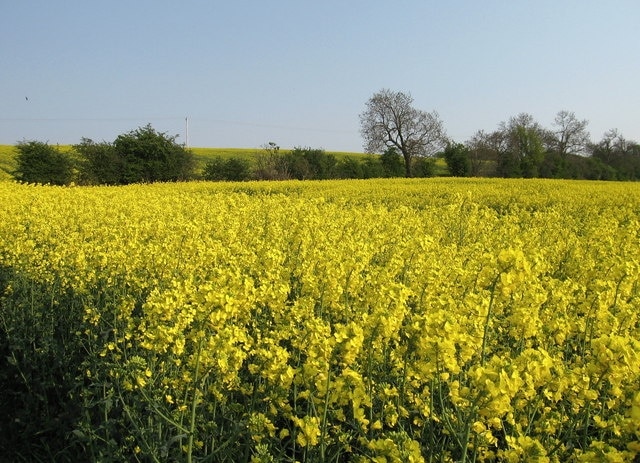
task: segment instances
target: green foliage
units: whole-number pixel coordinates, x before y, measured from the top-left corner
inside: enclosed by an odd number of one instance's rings
[[[203,177],[205,180],[216,181],[241,181],[248,180],[251,174],[249,162],[242,158],[236,158],[234,157],[225,159],[220,157],[217,157],[207,162],[203,171]]]
[[[369,155],[365,159],[362,165],[363,177],[368,179],[371,178],[381,178],[385,177],[384,169],[381,160],[381,156]]]
[[[16,147],[18,152],[16,159],[17,166],[13,174],[17,180],[28,183],[34,183],[58,185],[66,185],[72,182],[73,176],[73,163],[71,157],[57,148],[49,145],[47,143],[35,141],[20,142]]]
[[[81,375],[79,368],[85,351],[77,334],[82,327],[82,302],[59,289],[57,282],[45,283],[26,278],[10,268],[0,266],[0,421],[2,428],[0,435],[0,461],[78,461],[68,455],[77,455],[82,451],[69,444],[69,437],[80,417],[80,404],[76,392],[82,385],[77,378]]]
[[[207,163],[215,158],[221,158],[225,160],[231,158],[237,158],[246,162],[253,173],[258,166],[261,157],[265,155],[264,147],[258,150],[254,148],[215,148],[193,147],[189,149],[193,154],[196,167],[196,173],[202,174],[203,170]],[[327,155],[331,155],[339,162],[348,159],[353,159],[358,162],[364,163],[369,156],[356,152],[327,152]],[[292,151],[286,149],[279,149],[278,153],[284,155]]]
[[[284,155],[284,159],[291,178],[302,180],[307,179],[328,179],[334,177],[337,160],[333,155],[327,153],[321,149],[317,149],[297,147],[290,152]]]
[[[116,152],[113,144],[105,142],[97,143],[88,138],[83,138],[80,144],[73,147],[83,161],[82,168],[84,183],[113,185],[122,183],[122,175],[124,167],[124,161]]]
[[[563,156],[557,152],[549,152],[545,154],[544,159],[540,165],[538,171],[540,178],[580,178],[571,175],[571,170],[572,164],[567,156]]]
[[[597,157],[593,156],[585,159],[587,166],[586,170],[586,174],[583,178],[594,180],[615,180],[618,174],[615,168],[607,164]]]
[[[444,158],[451,176],[462,177],[468,176],[471,168],[469,150],[465,145],[458,143],[451,143],[444,149]]]
[[[253,165],[246,157],[233,157],[233,153],[227,153],[226,157],[220,156],[209,158],[202,172],[202,179],[216,181],[240,181],[249,179],[262,180],[283,180],[287,179],[310,180],[319,180],[333,178],[352,179],[361,179],[405,176],[404,159],[392,148],[382,155],[372,155],[364,156],[351,153],[342,153],[339,159],[334,153],[325,153],[322,149],[300,148],[284,152],[274,143],[269,143],[257,156]],[[433,158],[417,158],[412,161],[414,177],[430,177],[444,174],[444,164]]]
[[[193,154],[175,142],[176,136],[172,137],[154,130],[150,124],[125,134],[118,136],[114,142],[113,147],[117,156],[123,164],[119,183],[125,184],[143,182],[172,181],[182,181],[192,179],[194,167]]]
[[[405,175],[405,170],[403,158],[397,151],[395,148],[391,147],[385,150],[381,156],[381,162],[383,170],[384,176],[388,178],[393,177],[401,177]]]
[[[597,144],[591,147],[593,158],[597,159],[614,170],[616,179],[621,180],[640,180],[640,144],[632,141],[628,141],[615,129],[605,133],[602,140]]]
[[[497,152],[497,174],[502,177],[508,178],[521,177],[532,178],[539,176],[538,169],[544,159],[544,147],[537,126],[528,126],[523,123],[514,122],[515,118],[512,118],[511,125],[502,129],[503,145]]]
[[[435,172],[435,161],[433,158],[419,157],[412,160],[411,176],[418,178],[422,178],[433,177]]]
[[[355,179],[364,178],[364,170],[363,164],[352,158],[347,158],[338,162],[336,167],[337,177],[344,179]]]
[[[156,131],[148,125],[117,137],[113,143],[103,142],[97,143],[86,137],[69,152],[38,141],[23,142],[17,145],[16,167],[13,173],[16,179],[23,182],[59,185],[65,185],[75,181],[82,184],[102,184],[115,185],[141,182],[178,181],[188,180],[194,178],[195,161],[192,153],[175,142],[175,138]]]
[[[518,125],[515,132],[516,141],[515,145],[516,153],[520,161],[523,177],[532,178],[538,177],[538,168],[544,158],[544,149],[541,138],[535,129]]]
[[[274,142],[270,142],[264,145],[261,152],[257,154],[255,173],[256,180],[282,180],[289,179],[290,177],[287,164],[283,156],[280,152],[280,147]]]
[[[314,179],[314,175],[310,164],[300,152],[292,153],[282,154],[281,160],[284,165],[284,169],[288,178],[303,180],[307,180]]]
[[[522,175],[520,162],[515,153],[511,151],[499,151],[497,154],[496,173],[499,177],[508,178],[514,178],[521,177]]]
[[[248,148],[194,148],[187,150],[175,143],[175,138],[156,131],[149,125],[117,137],[117,141],[97,143],[86,137],[74,147],[54,145],[35,141],[20,143],[16,146],[0,145],[0,179],[61,185],[70,183],[115,185],[136,182],[172,181],[199,178],[214,180],[264,180],[398,177],[407,175],[406,163],[396,147],[387,148],[381,155],[346,152],[326,152],[320,149],[305,148],[283,149],[271,142],[260,151]],[[578,120],[573,114],[562,110],[556,119],[555,130],[544,129],[527,114],[521,114],[501,123],[498,130],[490,133],[478,132],[465,145],[453,143],[440,157],[426,161],[412,155],[408,171],[413,177],[438,176],[473,176],[530,177],[617,180],[640,180],[640,144],[625,140],[617,130],[609,130],[598,143],[588,143],[587,122]],[[435,156],[435,144],[428,153]]]

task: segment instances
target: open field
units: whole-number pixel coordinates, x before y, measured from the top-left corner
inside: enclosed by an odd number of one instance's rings
[[[15,147],[11,145],[0,145],[0,180],[10,180],[12,177],[12,173],[16,166],[15,161]]]
[[[74,461],[429,462],[569,462],[636,461],[640,452],[640,184],[565,180],[439,179],[152,184],[121,187],[43,187],[0,182],[0,420],[0,451],[7,461]]]

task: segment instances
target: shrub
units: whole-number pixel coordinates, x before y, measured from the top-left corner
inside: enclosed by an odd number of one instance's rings
[[[463,177],[468,175],[471,167],[469,152],[469,149],[463,144],[452,143],[447,146],[444,151],[444,158],[451,176]]]
[[[17,145],[18,154],[16,159],[17,165],[14,175],[17,180],[28,183],[34,183],[58,185],[66,185],[72,182],[73,176],[73,163],[69,155],[50,145],[44,142],[34,141],[22,142]]]
[[[296,147],[289,153],[285,155],[285,160],[292,177],[300,180],[309,179],[327,179],[335,176],[335,169],[337,162],[336,158],[331,154],[327,154],[324,150],[308,148]]]
[[[80,144],[74,145],[74,149],[83,161],[82,166],[82,174],[87,183],[113,185],[123,183],[124,160],[116,152],[113,144],[105,142],[97,143],[87,138],[83,138]]]
[[[364,177],[364,172],[363,165],[355,159],[349,157],[339,161],[336,168],[337,172],[337,177],[347,179],[351,178],[355,179]]]
[[[404,161],[401,155],[393,148],[388,148],[381,156],[381,162],[383,169],[384,177],[403,177],[405,173]]]
[[[243,181],[249,179],[251,173],[249,163],[245,160],[238,158],[232,158],[224,159],[220,157],[217,157],[207,162],[203,171],[203,177],[205,180],[216,181]]]
[[[172,137],[154,130],[150,124],[117,137],[113,144],[116,155],[122,160],[123,166],[122,172],[119,182],[124,184],[142,182],[173,181],[188,180],[193,177],[194,163],[193,154],[175,142],[176,136]]]
[[[275,142],[270,142],[264,145],[262,151],[257,154],[255,176],[257,180],[283,180],[291,178],[288,165],[280,151],[280,147]]]
[[[365,159],[362,165],[363,173],[363,178],[381,178],[386,176],[381,160],[381,157],[376,155],[368,155]]]
[[[412,175],[419,178],[432,177],[434,176],[435,168],[435,162],[433,158],[419,157],[413,159]]]

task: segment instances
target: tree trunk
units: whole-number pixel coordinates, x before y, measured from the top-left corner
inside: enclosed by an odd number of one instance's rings
[[[403,156],[405,164],[405,174],[406,178],[410,178],[411,176],[411,157],[408,153],[403,153]]]

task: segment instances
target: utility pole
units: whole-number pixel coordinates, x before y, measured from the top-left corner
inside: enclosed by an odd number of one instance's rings
[[[185,146],[188,150],[189,146],[189,132],[188,117],[185,117]]]

